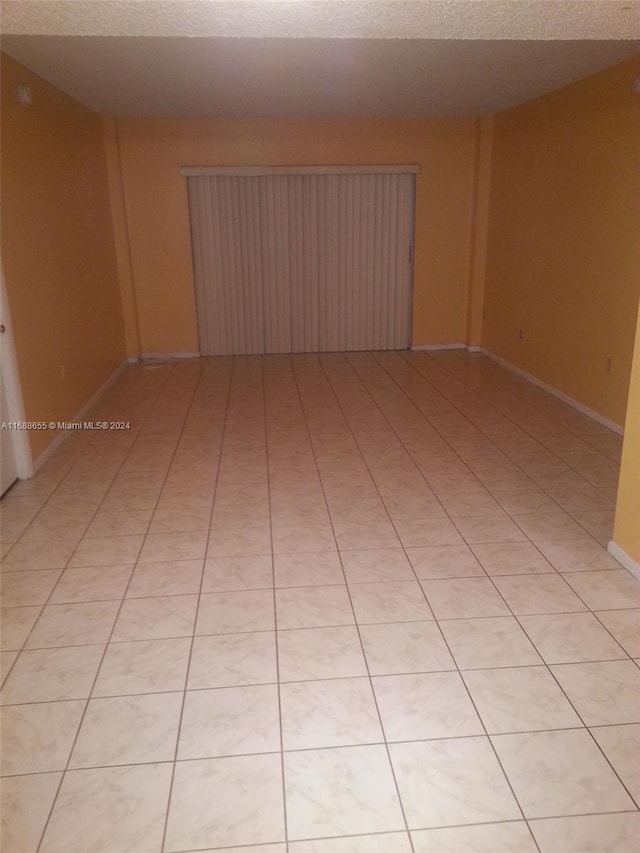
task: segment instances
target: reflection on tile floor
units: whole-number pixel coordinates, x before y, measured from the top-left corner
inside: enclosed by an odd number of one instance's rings
[[[640,745],[640,584],[607,553],[621,442],[618,436],[481,356],[391,352],[203,359],[126,368],[94,410],[92,420],[130,421],[128,430],[72,433],[31,481],[18,483],[2,502],[2,739],[2,853],[187,853],[212,850],[242,853],[633,853],[639,844]]]

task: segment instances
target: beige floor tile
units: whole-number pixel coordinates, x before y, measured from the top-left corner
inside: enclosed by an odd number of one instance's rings
[[[183,509],[196,512],[208,511],[210,514],[213,504],[213,488],[209,489],[206,488],[202,489],[195,484],[190,487],[180,488],[166,488],[162,490],[160,497],[155,508],[156,512]]]
[[[224,485],[218,485],[216,492],[216,502],[221,503],[242,503],[246,501],[260,501],[264,502],[268,501],[268,488],[266,484],[262,483],[233,483],[231,482]]]
[[[127,694],[151,693],[184,689],[191,642],[189,638],[178,638],[132,642],[111,643],[108,647],[93,692],[94,697],[116,696]]]
[[[246,590],[253,589],[271,589],[273,585],[273,569],[271,555],[258,555],[256,556],[213,557],[206,560],[202,585],[202,592],[207,593]]]
[[[178,692],[91,699],[73,751],[69,767],[76,768],[172,761],[174,757],[183,696]]]
[[[76,545],[80,541],[90,520],[90,514],[82,520],[69,520],[63,516],[59,518],[49,516],[46,520],[39,517],[27,527],[20,537],[20,541],[24,543],[44,543],[59,540],[75,541]]]
[[[440,626],[459,669],[480,669],[489,667],[522,666],[541,664],[542,660],[532,644],[514,617],[498,617],[460,620],[441,621]]]
[[[240,849],[240,853],[286,853],[286,843],[274,844],[242,846]],[[217,846],[215,849],[211,848],[204,849],[200,848],[196,851],[186,851],[186,853],[239,853],[237,846],[232,848],[228,847],[221,848]]]
[[[200,690],[187,692],[182,719],[178,752],[178,759],[210,758],[214,757],[280,751],[280,729],[277,686],[273,684],[261,685]]]
[[[311,749],[383,742],[383,736],[370,683],[367,678],[343,678],[282,684],[280,691],[282,718],[283,745],[285,750]]]
[[[519,819],[520,812],[487,737],[469,737],[389,745],[391,758],[409,828],[418,829],[459,824],[471,824]]]
[[[396,520],[395,526],[403,546],[409,548],[432,546],[455,545],[463,545],[463,540],[453,523],[446,518],[408,519]]]
[[[535,546],[527,542],[516,542],[512,543],[478,544],[473,546],[473,551],[488,575],[508,575],[541,573],[550,572],[552,568],[550,564]]]
[[[585,605],[562,577],[556,573],[550,574],[511,576],[500,576],[493,579],[496,586],[515,615],[533,615],[583,611],[587,609]]]
[[[53,701],[88,697],[104,651],[104,646],[94,645],[23,651],[15,663],[0,693],[0,704],[9,704]]]
[[[2,779],[2,808],[0,812],[0,831],[4,849],[10,853],[35,853],[48,818],[62,776],[60,772],[18,776]]]
[[[400,541],[394,527],[386,517],[377,520],[361,522],[351,521],[334,521],[335,537],[339,550],[357,550],[379,548],[377,549],[400,547]]]
[[[424,740],[436,738],[459,737],[482,734],[484,730],[459,674],[454,672],[438,672],[390,676],[374,677],[373,684],[387,740],[392,741]]]
[[[165,845],[168,852],[211,847],[263,844],[284,840],[284,821],[281,762],[280,755],[266,754],[186,761],[177,763],[172,790]]]
[[[517,525],[509,517],[468,517],[456,519],[456,525],[466,542],[471,545],[489,543],[507,543],[527,540],[525,536]]]
[[[513,821],[486,825],[478,825],[416,831],[411,832],[415,853],[497,853],[536,853],[537,848],[525,821]]]
[[[49,604],[75,603],[115,599],[119,599],[123,597],[133,570],[133,564],[119,566],[90,567],[79,569],[68,569],[63,572],[49,600]]]
[[[535,616],[521,616],[519,621],[543,658],[548,663],[567,663],[621,659],[626,657],[624,650],[602,626],[592,613],[565,613]]]
[[[153,514],[149,527],[149,534],[157,534],[208,530],[211,519],[211,508],[208,500],[198,506],[170,505],[159,505]]]
[[[540,490],[528,490],[521,492],[506,492],[501,490],[497,490],[494,495],[503,509],[510,515],[516,515],[532,513],[541,513],[556,512],[560,511],[559,505],[554,501],[544,492]]]
[[[239,503],[235,504],[221,504],[217,500],[211,518],[211,527],[227,529],[266,526],[270,524],[269,506],[267,502],[257,505]],[[209,518],[202,516],[202,527],[209,527]]]
[[[560,572],[570,572],[619,569],[619,564],[599,543],[592,539],[580,539],[555,542],[541,541],[536,545],[553,566]]]
[[[102,506],[104,509],[137,510],[153,510],[157,503],[160,492],[158,489],[150,488],[145,488],[125,490],[112,489],[106,494]]]
[[[275,585],[280,588],[284,587],[317,586],[344,583],[345,579],[339,556],[336,552],[320,552],[309,554],[278,554],[274,556],[274,563]]]
[[[391,518],[395,521],[402,518],[413,518],[446,517],[440,503],[433,494],[427,492],[412,494],[405,489],[403,494],[385,496],[383,501],[386,509]]]
[[[372,625],[361,625],[360,632],[369,670],[372,675],[387,675],[420,672],[430,672],[454,669],[454,663],[435,622],[409,622]]]
[[[367,584],[355,584],[350,587],[350,594],[358,624],[372,624],[386,622],[402,622],[431,620],[433,616],[420,586],[415,580],[404,582],[386,582]]]
[[[32,542],[16,543],[2,560],[2,571],[38,570],[64,568],[76,548],[76,541],[59,540],[51,542]]]
[[[285,754],[284,762],[288,833],[291,840],[400,830],[405,827],[386,750],[382,745],[368,746],[354,746],[335,749],[310,750]]]
[[[483,569],[471,550],[467,545],[447,545],[405,549],[417,577],[424,580],[474,576],[484,576]]]
[[[531,828],[542,853],[602,853],[636,853],[640,831],[640,815],[637,811],[618,814],[603,814],[536,820],[530,821]]]
[[[539,666],[466,671],[463,676],[479,714],[489,734],[581,727],[582,723],[547,668]]]
[[[583,538],[588,538],[588,533],[568,514],[561,512],[555,513],[542,513],[519,515],[515,515],[514,519],[520,527],[534,543],[558,540],[567,540]]]
[[[505,516],[505,512],[499,504],[487,493],[472,493],[467,495],[458,495],[449,497],[444,494],[441,498],[441,502],[448,515],[454,518],[473,516],[477,517],[484,516]]]
[[[189,672],[188,689],[193,690],[209,688],[270,683],[277,681],[275,636],[273,632],[263,632],[195,637]]]
[[[599,611],[595,614],[599,620],[632,657],[640,657],[640,610],[621,610]]]
[[[272,527],[273,539],[273,548],[274,554],[291,554],[325,552],[336,549],[335,539],[331,527],[327,525],[309,525],[307,526],[276,526]]]
[[[340,556],[344,567],[345,576],[349,584],[388,581],[415,580],[415,575],[407,558],[404,551],[400,548],[378,549],[342,552]]]
[[[640,722],[640,671],[631,660],[620,660],[600,662],[554,665],[551,670],[587,726]]]
[[[351,626],[339,626],[279,631],[278,636],[278,656],[280,678],[282,682],[344,677],[361,676],[366,674],[366,666],[357,630]]]
[[[12,650],[20,650],[26,641],[33,626],[42,610],[41,605],[35,606],[7,607],[0,612],[0,647],[3,651]]]
[[[276,590],[276,608],[278,629],[306,628],[354,624],[354,617],[348,592],[345,584],[326,586],[294,587]]]
[[[491,738],[526,818],[578,815],[589,813],[626,810],[634,807],[633,803],[585,729],[496,735]]]
[[[61,570],[45,570],[36,572],[3,572],[0,576],[0,598],[3,608],[8,607],[39,605],[44,604],[48,599],[50,594],[62,572]]]
[[[421,584],[436,619],[472,618],[477,617],[493,617],[511,614],[509,609],[503,600],[490,579],[485,578],[459,578],[436,580],[423,580]]]
[[[0,773],[5,776],[64,770],[79,726],[85,702],[81,700],[74,701],[43,703],[9,706],[3,709],[2,716]]]
[[[157,596],[166,596],[195,594],[199,592],[203,568],[203,560],[187,560],[183,561],[172,561],[153,563],[140,563],[136,566],[126,593],[127,598],[147,598]]]
[[[139,558],[139,562],[151,562],[185,560],[198,560],[204,557],[207,541],[207,531],[192,531],[190,532],[156,533],[147,535]]]
[[[71,850],[115,850],[142,853],[155,853],[161,845],[165,811],[167,807],[171,777],[171,765],[167,763],[68,771],[65,776],[40,848],[45,853],[67,853]]]
[[[552,496],[565,511],[573,514],[576,513],[608,510],[612,510],[612,503],[598,488],[559,487],[555,488],[551,487],[549,491]]]
[[[313,841],[302,841],[289,843],[289,853],[411,853],[409,837],[406,833],[393,832],[384,834],[353,836]]]
[[[240,529],[228,529],[216,528],[210,532],[207,550],[207,558],[251,556],[258,555],[270,555],[272,550],[271,543],[271,532],[269,527],[252,527]]]
[[[263,590],[248,590],[231,592],[203,594],[200,598],[196,628],[196,634],[219,634],[255,631],[274,631],[275,625],[273,591],[265,589]]]
[[[148,509],[140,510],[120,509],[101,509],[95,516],[88,528],[85,535],[90,538],[97,537],[108,537],[112,536],[144,534],[149,527],[152,511]]]
[[[120,605],[120,601],[93,601],[76,604],[65,604],[49,605],[44,608],[25,645],[30,649],[107,643]]]
[[[591,728],[591,732],[629,792],[638,804],[640,798],[640,769],[637,758],[640,753],[640,724],[630,724]]]
[[[595,610],[640,608],[640,582],[627,571],[622,569],[618,571],[569,573],[563,576],[567,582],[591,609]]]
[[[4,683],[19,653],[18,651],[2,651],[0,654],[0,683]]]
[[[69,563],[71,568],[98,566],[132,564],[137,559],[144,537],[139,535],[136,536],[119,536],[84,539],[79,545]]]
[[[608,510],[601,510],[581,512],[572,512],[572,516],[581,527],[594,537],[610,539],[613,534],[614,512],[613,508]]]
[[[272,503],[270,519],[273,525],[280,526],[329,525],[331,520],[322,494],[319,498],[314,497],[308,500],[302,498],[297,501],[293,498],[276,500]]]
[[[18,851],[35,853],[59,780],[77,725],[63,709],[83,708],[97,681],[42,850],[159,853],[185,681],[189,678],[166,853],[285,852],[279,706],[287,760],[299,776],[286,778],[295,831],[289,853],[526,852],[536,849],[486,738],[475,704],[495,743],[510,744],[517,782],[536,808],[537,796],[559,812],[531,819],[541,853],[636,853],[637,814],[600,749],[635,793],[640,668],[639,586],[607,552],[621,438],[479,356],[445,353],[363,353],[183,360],[150,370],[131,365],[97,407],[101,419],[131,419],[136,428],[126,434],[73,434],[30,482],[19,482],[2,504],[4,599],[1,652],[6,681],[0,697],[13,730],[7,759],[3,791],[16,818],[3,835]],[[401,750],[407,773],[399,782],[413,833],[408,837],[382,739],[380,713],[393,750]],[[109,607],[118,607],[125,600],[103,663]],[[38,622],[29,642],[89,643],[18,652]],[[198,634],[193,638],[195,604],[202,593]],[[582,729],[579,714],[592,726],[600,747]],[[276,596],[279,634],[273,632]],[[592,808],[613,813],[584,815]]]

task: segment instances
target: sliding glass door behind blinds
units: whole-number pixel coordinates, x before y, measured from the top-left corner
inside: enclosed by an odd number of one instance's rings
[[[200,349],[202,355],[217,355],[394,349],[407,348],[410,342],[411,296],[411,250],[413,239],[414,175],[405,173],[357,174],[332,174],[197,175],[188,177],[188,183]]]

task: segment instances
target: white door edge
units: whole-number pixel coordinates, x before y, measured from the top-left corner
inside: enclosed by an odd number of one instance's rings
[[[26,418],[20,381],[8,300],[5,285],[3,268],[0,261],[0,275],[1,321],[5,326],[5,332],[0,336],[1,360],[3,382],[6,398],[8,420],[15,422],[25,422]],[[33,463],[27,430],[3,430],[2,435],[2,442],[7,441],[14,454],[17,475],[19,479],[28,479],[34,475]]]

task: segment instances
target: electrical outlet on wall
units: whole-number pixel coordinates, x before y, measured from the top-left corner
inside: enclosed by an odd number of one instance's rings
[[[66,379],[66,370],[64,365],[60,365],[60,375],[62,380],[65,381]]]
[[[612,360],[609,356],[606,361],[606,371],[607,375],[611,375],[612,371]]]
[[[520,328],[518,330],[518,338],[519,340],[523,340],[524,334],[523,335],[523,330],[524,329]]]

